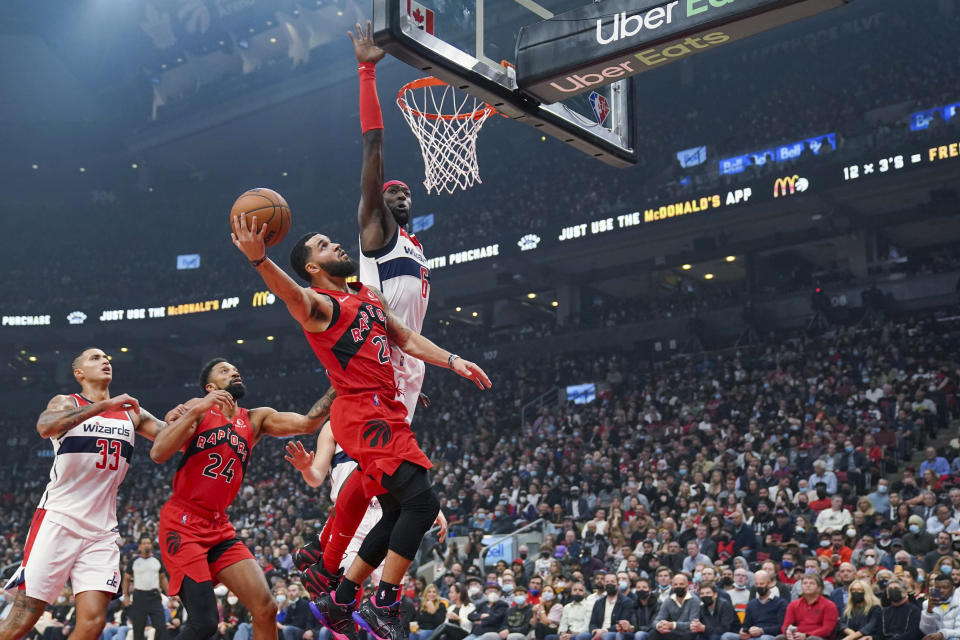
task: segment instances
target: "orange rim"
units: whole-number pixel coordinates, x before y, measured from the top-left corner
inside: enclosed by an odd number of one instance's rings
[[[447,121],[456,120],[477,119],[491,115],[498,112],[496,108],[486,103],[482,107],[467,113],[452,115],[437,114],[418,111],[407,104],[404,96],[408,91],[435,86],[449,86],[435,77],[426,77],[407,83],[398,90],[397,102],[399,107],[403,110],[415,116],[432,120],[443,120]]]

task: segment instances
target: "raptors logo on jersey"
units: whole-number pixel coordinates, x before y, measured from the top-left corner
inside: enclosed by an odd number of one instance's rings
[[[183,449],[183,456],[173,482],[173,498],[195,505],[210,513],[223,514],[228,505],[234,500],[241,486],[246,466],[249,460],[253,434],[247,410],[239,407],[232,421],[226,418],[218,407],[213,406],[198,426],[195,436]]]
[[[429,299],[430,271],[421,244],[417,238],[398,227],[396,235],[379,251],[361,252],[359,264],[359,278],[365,285],[378,287],[395,314],[412,330],[421,333]],[[422,361],[405,355],[400,349],[392,348],[390,354],[395,371],[399,398],[407,408],[407,423],[412,420],[425,374],[425,367]]]

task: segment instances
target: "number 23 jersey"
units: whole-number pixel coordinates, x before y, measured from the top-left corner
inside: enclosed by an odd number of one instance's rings
[[[127,411],[108,411],[91,417],[71,428],[57,438],[50,438],[54,451],[54,459],[50,474],[50,480],[37,508],[46,510],[46,518],[72,530],[84,537],[94,539],[114,535],[118,525],[116,511],[117,492],[128,470],[135,437],[135,424]],[[70,394],[71,398],[79,408],[92,403],[79,394]]]
[[[173,498],[213,514],[224,514],[239,492],[250,455],[253,438],[253,431],[247,409],[238,408],[232,421],[224,416],[219,407],[213,406],[198,425],[196,435],[184,446],[182,459],[173,480]]]

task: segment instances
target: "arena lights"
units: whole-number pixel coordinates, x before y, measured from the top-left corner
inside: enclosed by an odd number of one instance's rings
[[[244,340],[242,339],[237,339],[236,342],[236,344],[240,345],[244,344]]]
[[[527,294],[527,298],[530,299],[535,299],[537,296],[537,294],[533,292],[531,292]]]
[[[124,353],[128,352],[129,349],[126,347],[122,347],[121,346],[120,351]]]
[[[132,163],[131,166],[132,169],[138,169],[139,167],[138,163]]]
[[[473,316],[471,317],[478,317],[478,313],[477,311],[473,311],[471,315]]]
[[[731,255],[725,257],[726,262],[734,262],[736,259],[736,257]]]
[[[681,264],[681,269],[686,270],[690,270],[692,269],[692,265],[690,264],[683,264],[682,266]]]
[[[707,280],[711,280],[715,277],[714,274],[710,273],[708,273],[704,275],[704,278]]]
[[[281,177],[286,177],[288,176],[288,172],[287,171],[283,171],[281,175],[283,176]]]
[[[31,167],[33,170],[37,170],[39,169],[39,165],[35,163],[31,165]]]
[[[557,307],[559,306],[559,302],[555,300],[551,302],[551,306],[556,308]]]
[[[38,360],[37,356],[33,355],[32,355],[28,357],[28,360],[31,362],[35,362]]]
[[[268,341],[272,341],[274,340],[274,336],[270,335],[266,337],[267,342]]]
[[[271,37],[270,36],[269,41],[271,44],[276,44],[278,41],[276,37]]]
[[[79,170],[80,173],[84,173],[86,172],[86,168],[84,167],[80,167]]]
[[[455,311],[459,313],[460,312],[462,311],[462,307],[458,306],[455,309]]]

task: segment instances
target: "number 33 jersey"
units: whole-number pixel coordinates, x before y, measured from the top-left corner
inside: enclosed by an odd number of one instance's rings
[[[108,535],[117,528],[116,502],[118,489],[128,470],[135,437],[135,423],[127,411],[108,411],[91,417],[76,425],[57,438],[50,438],[54,451],[54,459],[50,474],[50,479],[37,508],[46,510],[45,518],[71,529],[86,538],[100,538]],[[78,394],[70,394],[70,398],[80,407],[93,403]]]
[[[227,507],[232,503],[240,490],[253,443],[253,431],[247,409],[238,407],[232,421],[225,416],[218,407],[214,405],[199,424],[195,436],[182,448],[183,456],[173,480],[173,499],[189,504],[198,509],[223,516]]]

